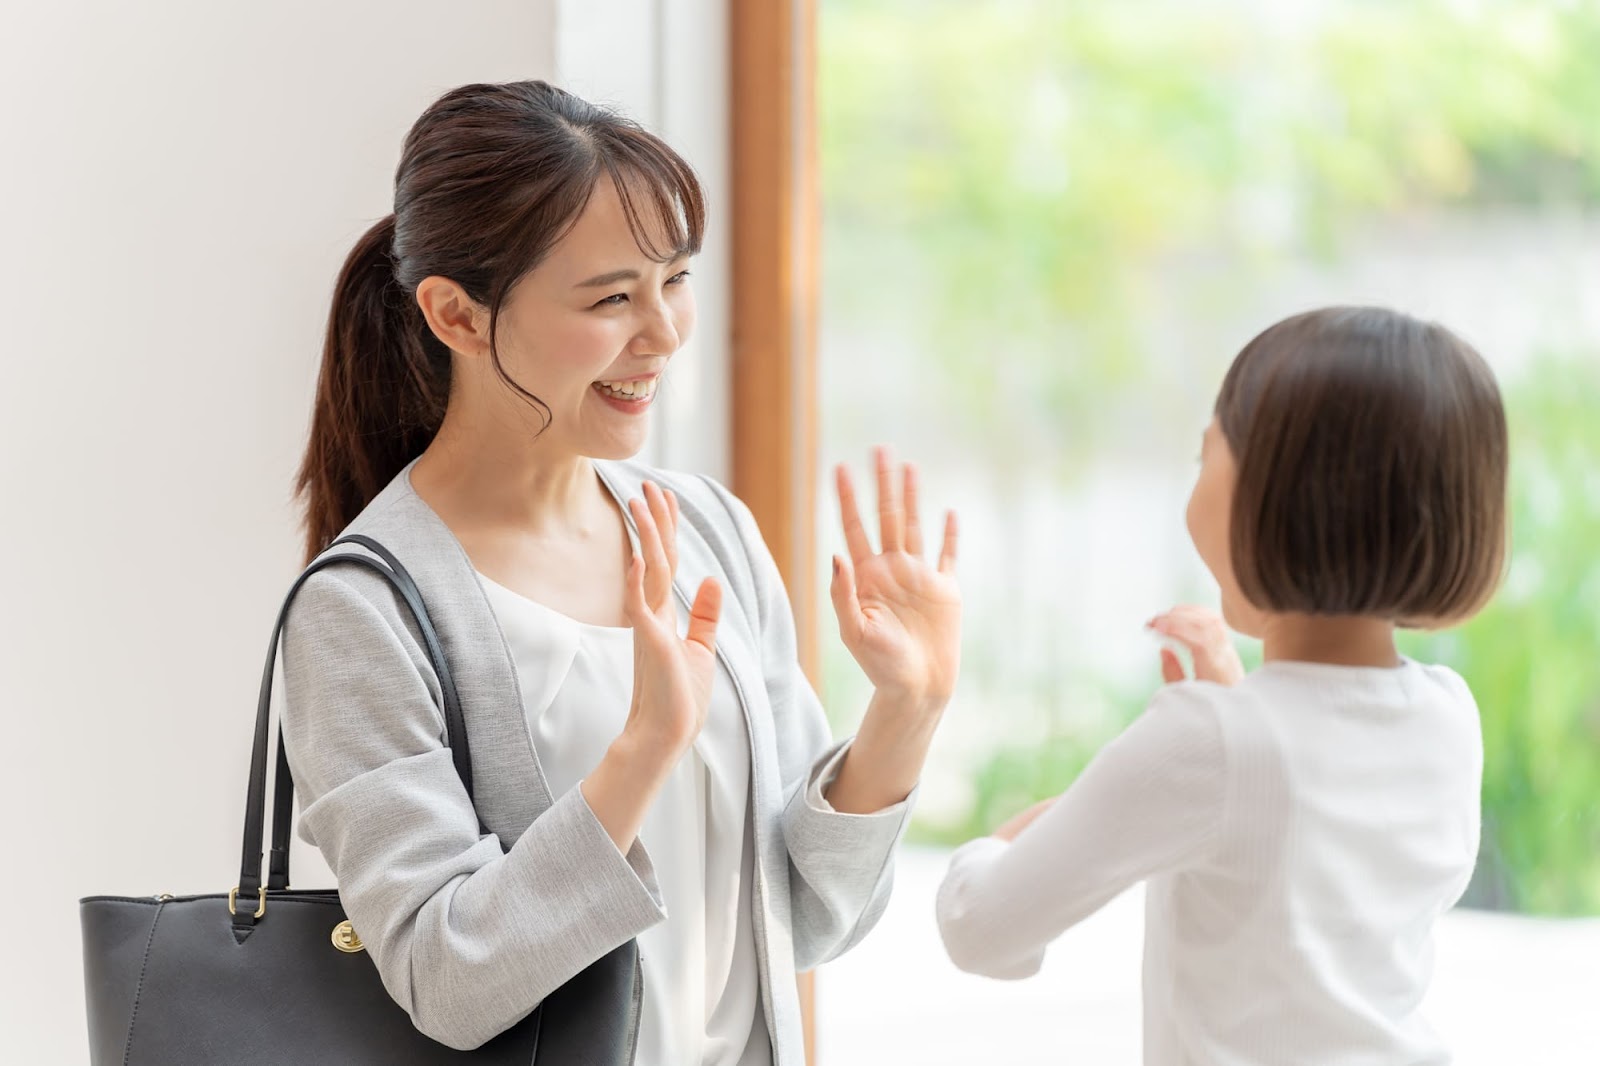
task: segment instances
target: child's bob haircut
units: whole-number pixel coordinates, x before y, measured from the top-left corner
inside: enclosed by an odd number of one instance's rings
[[[1241,593],[1256,608],[1279,613],[1381,617],[1409,627],[1435,627],[1466,620],[1486,603],[1500,583],[1507,552],[1506,496],[1508,455],[1506,420],[1496,379],[1478,352],[1450,331],[1397,312],[1375,308],[1328,308],[1291,317],[1261,332],[1236,358],[1221,387],[1214,413],[1238,465],[1231,515],[1231,556]]]

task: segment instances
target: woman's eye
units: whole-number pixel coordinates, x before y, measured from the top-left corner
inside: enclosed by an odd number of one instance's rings
[[[625,293],[617,293],[600,300],[592,305],[592,309],[608,308],[621,306],[629,302],[629,296]],[[691,271],[685,270],[673,275],[666,280],[664,286],[670,286],[680,284],[688,279]]]

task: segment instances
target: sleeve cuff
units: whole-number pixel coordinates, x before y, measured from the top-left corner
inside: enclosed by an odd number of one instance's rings
[[[846,741],[823,754],[815,763],[804,788],[795,792],[785,813],[785,836],[793,862],[811,878],[861,884],[869,893],[888,866],[889,858],[908,825],[915,792],[905,800],[870,814],[854,814],[835,811],[822,795],[823,786],[831,781],[850,744]],[[862,871],[873,871],[873,876],[861,882]]]
[[[853,741],[850,737],[819,758],[813,767],[804,792],[805,802],[812,812],[839,818],[873,820],[904,820],[914,806],[920,784],[902,801],[866,814],[852,814],[839,812],[826,800],[825,791],[836,778]]]
[[[1010,843],[996,836],[989,835],[970,840],[956,849],[951,855],[949,866],[950,871],[964,870],[972,866],[981,866],[995,859],[1009,848]]]
[[[647,926],[666,919],[667,911],[653,863],[641,841],[636,838],[626,855],[619,849],[588,804],[579,784],[554,804],[539,820],[555,817],[565,830],[562,835],[579,852],[594,864],[584,863],[586,874],[592,868],[593,891],[616,899],[625,911]]]
[[[1016,980],[1034,976],[1042,967],[1046,950],[1041,946],[1013,958],[1000,958],[995,953],[994,922],[1007,922],[1007,908],[986,897],[984,891],[972,883],[976,880],[981,883],[984,870],[1012,846],[1001,838],[986,836],[971,840],[954,851],[936,897],[937,924],[948,955],[958,968],[966,972],[1003,980]]]

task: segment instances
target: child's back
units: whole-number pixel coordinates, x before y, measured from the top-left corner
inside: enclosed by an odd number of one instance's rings
[[[1174,689],[1209,705],[1220,730],[1222,757],[1219,834],[1210,860],[1191,869],[1151,879],[1148,890],[1145,977],[1148,1062],[1443,1063],[1450,1057],[1417,1012],[1432,971],[1432,927],[1466,888],[1477,855],[1481,748],[1476,707],[1462,680],[1447,669],[1408,662],[1396,669],[1271,662],[1233,688],[1196,683]]]

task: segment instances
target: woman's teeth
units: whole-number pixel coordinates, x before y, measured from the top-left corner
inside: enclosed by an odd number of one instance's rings
[[[623,399],[638,401],[650,398],[653,394],[657,379],[652,379],[623,382],[596,382],[595,387],[602,393]]]

